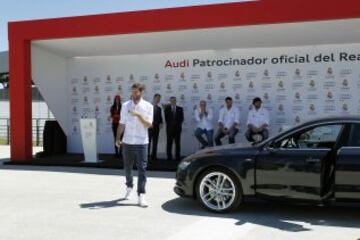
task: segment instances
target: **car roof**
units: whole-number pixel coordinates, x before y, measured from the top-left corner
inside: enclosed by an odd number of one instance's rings
[[[311,120],[305,122],[297,126],[303,126],[315,124],[319,124],[329,122],[360,122],[360,116],[350,115],[348,116],[332,116],[328,117],[318,118]]]

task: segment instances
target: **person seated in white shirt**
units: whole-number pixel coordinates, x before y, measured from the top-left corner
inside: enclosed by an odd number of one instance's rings
[[[269,133],[268,129],[269,125],[269,114],[267,110],[261,106],[262,104],[262,100],[258,97],[257,97],[253,99],[253,107],[249,112],[247,123],[247,128],[248,128],[245,134],[246,137],[249,142],[261,142],[265,140],[269,137]]]
[[[201,100],[198,108],[194,110],[194,114],[195,120],[197,125],[195,131],[195,136],[201,144],[201,149],[205,149],[204,148],[213,146],[213,136],[214,132],[212,120],[213,118],[213,112],[211,108],[207,108],[207,103],[205,100]],[[207,141],[205,140],[203,136],[205,133]]]
[[[228,135],[229,144],[231,144],[235,143],[235,137],[239,130],[238,128],[239,124],[240,115],[239,112],[238,108],[237,108],[233,106],[233,102],[231,97],[227,97],[225,100],[225,107],[221,108],[219,113],[218,128],[215,138],[215,141],[216,145],[222,145],[221,139],[225,136]]]

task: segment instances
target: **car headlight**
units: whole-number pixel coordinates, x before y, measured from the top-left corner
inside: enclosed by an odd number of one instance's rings
[[[179,164],[178,168],[181,170],[183,170],[188,167],[189,164],[190,166],[191,161],[183,161]]]

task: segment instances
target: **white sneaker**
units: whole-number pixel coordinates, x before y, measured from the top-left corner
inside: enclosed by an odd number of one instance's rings
[[[138,198],[138,203],[140,207],[144,207],[144,208],[148,207],[148,203],[147,203],[145,198],[145,194],[140,194]]]
[[[124,198],[125,200],[129,200],[133,189],[129,187],[126,189],[126,193]]]

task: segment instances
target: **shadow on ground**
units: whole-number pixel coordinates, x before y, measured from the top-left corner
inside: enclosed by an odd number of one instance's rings
[[[104,201],[88,203],[84,203],[79,205],[80,207],[81,208],[93,210],[97,209],[114,208],[112,207],[130,206],[136,207],[140,206],[138,204],[130,203],[121,203],[127,199],[121,198],[119,199],[117,199],[109,201]]]
[[[176,198],[163,204],[162,207],[167,212],[176,214],[198,216],[220,218],[230,218],[238,220],[236,224],[240,226],[246,223],[250,223],[277,229],[284,231],[294,232],[311,231],[312,229],[308,227],[308,224],[315,226],[319,226],[353,228],[360,228],[360,216],[359,205],[351,206],[330,206],[324,207],[318,206],[288,205],[280,203],[255,202],[249,203],[244,203],[237,211],[227,214],[218,214],[207,211],[198,204],[195,200],[180,198]]]

